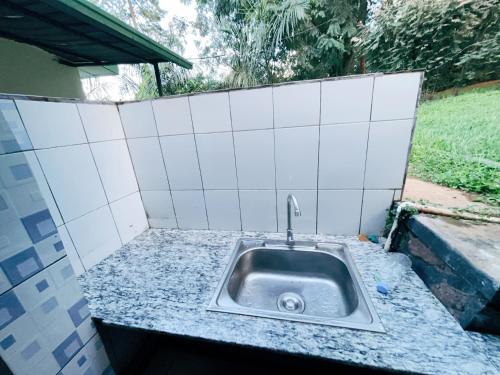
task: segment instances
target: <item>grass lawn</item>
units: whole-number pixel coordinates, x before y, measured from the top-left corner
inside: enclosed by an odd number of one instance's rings
[[[418,113],[417,124],[414,135],[409,171],[410,175],[442,185],[480,194],[482,200],[496,206],[500,206],[500,169],[494,163],[500,163],[500,82],[494,85],[468,90],[460,94],[421,102]]]

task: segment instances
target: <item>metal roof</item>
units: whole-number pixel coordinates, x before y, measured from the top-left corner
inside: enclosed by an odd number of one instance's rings
[[[82,66],[147,63],[171,62],[188,69],[192,68],[192,63],[144,35],[98,7],[85,0],[0,0],[0,36],[39,47],[57,56],[61,63],[72,66]]]

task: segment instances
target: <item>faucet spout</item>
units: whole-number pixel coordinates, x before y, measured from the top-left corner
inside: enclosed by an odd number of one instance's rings
[[[297,201],[294,195],[293,194],[289,194],[287,198],[287,237],[286,244],[290,246],[295,244],[294,235],[293,237],[292,223],[291,214],[292,206],[293,204],[294,215],[296,216],[300,216],[301,214]]]

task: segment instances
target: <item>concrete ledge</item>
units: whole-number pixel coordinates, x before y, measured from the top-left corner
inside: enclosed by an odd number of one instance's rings
[[[407,239],[400,245],[400,250],[410,256],[413,268],[429,288],[464,328],[493,333],[500,333],[500,226],[495,224],[479,224],[450,219],[439,218],[423,215],[419,215],[408,220],[401,234]]]

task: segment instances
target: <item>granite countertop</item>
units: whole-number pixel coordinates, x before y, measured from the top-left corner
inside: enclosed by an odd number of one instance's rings
[[[284,239],[284,234],[192,230],[188,231],[150,229],[145,232],[79,277],[84,293],[88,300],[92,316],[112,324],[279,351],[320,357],[355,365],[421,373],[456,374],[497,374],[500,370],[481,340],[476,340],[465,332],[410,268],[404,271],[396,287],[386,297],[375,291],[375,275],[389,272],[391,255],[384,252],[379,245],[359,241],[353,237],[339,237],[312,235],[296,235],[297,240],[341,241],[347,244],[386,332],[381,333],[209,311],[206,309],[220,280],[237,240],[242,237]]]

